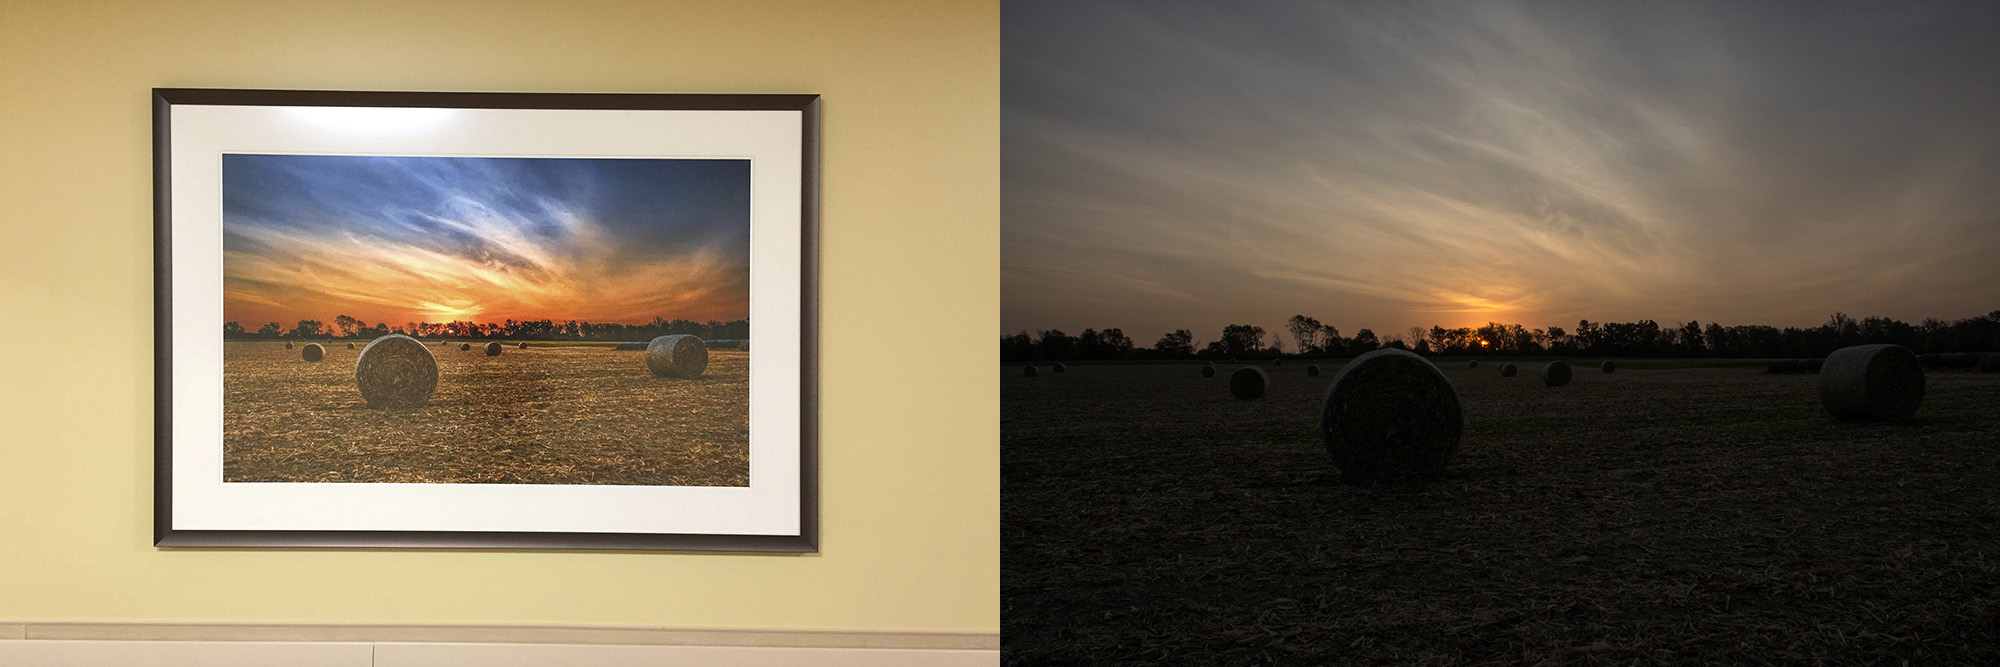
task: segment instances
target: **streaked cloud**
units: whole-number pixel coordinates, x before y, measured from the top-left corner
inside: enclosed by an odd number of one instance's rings
[[[1277,327],[1290,314],[1306,313],[1348,331],[1504,321],[1570,327],[1579,319],[1818,324],[1832,311],[1908,318],[1972,316],[2000,308],[2000,287],[1990,262],[2000,240],[2000,39],[2000,9],[1977,3],[1360,3],[1010,2],[1003,6],[1003,326],[1006,331],[1117,326],[1143,341],[1178,327],[1211,337],[1227,322]]]

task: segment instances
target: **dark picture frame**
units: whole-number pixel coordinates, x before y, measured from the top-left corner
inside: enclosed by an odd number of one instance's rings
[[[820,200],[820,97],[812,94],[481,93],[153,88],[155,242],[155,547],[590,549],[809,553],[817,551],[818,209]],[[392,489],[421,494],[465,491],[443,487],[492,487],[476,489],[492,498],[534,493],[528,507],[570,507],[569,493],[586,494],[596,487],[531,484],[248,484],[222,481],[203,461],[221,460],[220,340],[189,335],[194,318],[204,328],[221,295],[192,287],[221,272],[221,252],[187,239],[219,238],[220,216],[191,215],[177,198],[220,198],[219,179],[188,166],[220,161],[220,152],[264,149],[265,138],[236,135],[231,122],[206,122],[201,114],[248,114],[259,119],[295,109],[450,110],[493,119],[502,126],[522,120],[521,136],[491,135],[500,143],[490,154],[519,157],[527,137],[540,145],[562,145],[567,127],[588,127],[599,117],[636,118],[670,136],[689,117],[740,123],[753,134],[785,148],[773,164],[798,164],[775,179],[750,181],[752,190],[797,189],[780,193],[785,204],[751,217],[750,271],[777,266],[788,280],[766,301],[797,305],[780,311],[765,332],[782,329],[781,341],[796,336],[796,349],[786,344],[772,354],[780,361],[796,358],[796,364],[773,364],[772,376],[750,375],[752,401],[760,377],[796,381],[796,413],[790,405],[766,411],[786,416],[759,430],[758,412],[751,409],[749,486],[720,497],[721,514],[742,519],[682,516],[673,503],[649,502],[644,494],[676,492],[668,487],[623,487],[643,502],[613,506],[613,516],[550,520],[543,512],[520,512],[539,516],[514,528],[505,514],[460,524],[451,508],[415,507],[415,512],[378,511],[382,506],[404,509],[409,497],[373,498]],[[235,516],[266,487],[326,488],[327,493],[360,501],[352,517],[336,506],[321,518],[294,522],[289,516]],[[415,514],[442,518],[417,527],[376,520],[375,515]],[[356,154],[395,153],[393,138],[354,148]],[[605,508],[608,505],[578,494],[576,508]],[[676,522],[702,524],[693,530],[647,528]],[[744,148],[753,163],[770,148]],[[342,139],[330,136],[305,137],[322,145]],[[779,238],[767,253],[758,239]],[[581,149],[575,155],[602,155],[601,150]],[[753,300],[764,296],[751,279]],[[757,224],[783,234],[760,234]]]

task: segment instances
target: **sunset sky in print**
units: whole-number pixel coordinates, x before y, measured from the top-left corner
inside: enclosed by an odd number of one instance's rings
[[[748,160],[406,157],[225,154],[223,158],[224,240],[224,317],[251,330],[272,321],[288,330],[301,319],[332,322],[339,314],[398,328],[412,322],[539,320],[638,323],[661,318],[728,321],[748,317],[749,169]]]

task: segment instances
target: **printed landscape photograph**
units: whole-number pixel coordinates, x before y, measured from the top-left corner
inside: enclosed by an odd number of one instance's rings
[[[732,159],[442,157],[223,153],[222,160],[222,468],[225,482],[358,482],[746,487],[749,483],[750,160]]]
[[[2000,186],[2000,4],[1961,2],[1167,2],[1008,0],[1002,4],[1001,363],[1003,661],[1009,664],[1356,665],[2000,664]]]

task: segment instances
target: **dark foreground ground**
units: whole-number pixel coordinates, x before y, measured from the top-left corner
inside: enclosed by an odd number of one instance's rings
[[[1316,434],[1318,400],[1335,368],[1309,379],[1302,361],[1271,368],[1273,387],[1263,401],[1236,401],[1227,394],[1228,364],[1213,378],[1200,378],[1197,365],[1071,366],[1066,373],[1023,378],[1019,367],[1002,368],[1004,660],[1010,664],[1858,664],[2000,665],[2000,377],[1934,370],[1919,418],[1904,424],[1856,424],[1831,421],[1818,406],[1815,375],[1766,375],[1739,367],[1597,372],[1592,362],[1566,388],[1543,387],[1537,362],[1523,363],[1521,377],[1501,379],[1491,365],[1444,364],[1464,403],[1468,432],[1447,478],[1426,485],[1376,488],[1341,483]]]

